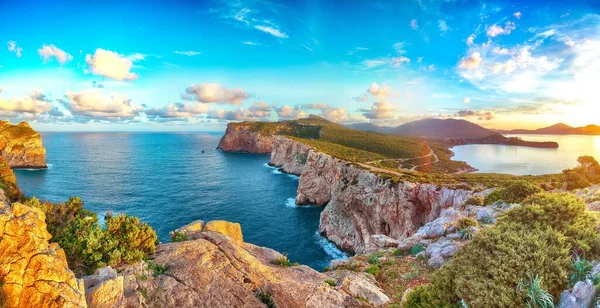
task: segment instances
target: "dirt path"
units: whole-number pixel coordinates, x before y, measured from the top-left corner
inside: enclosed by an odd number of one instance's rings
[[[432,148],[428,146],[430,151],[428,154],[418,157],[413,158],[393,159],[386,159],[374,161],[363,163],[357,163],[361,166],[374,172],[379,172],[392,174],[402,176],[403,174],[399,172],[394,171],[387,169],[379,168],[368,164],[386,161],[390,161],[403,162],[410,159],[423,159],[429,157],[433,157],[433,161],[413,166],[411,169],[403,169],[406,170],[410,170],[414,171],[417,168],[421,166],[438,163],[439,162],[439,158],[435,153]]]

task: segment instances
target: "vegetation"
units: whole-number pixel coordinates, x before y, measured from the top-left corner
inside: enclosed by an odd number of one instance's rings
[[[185,233],[180,231],[175,231],[172,236],[171,239],[172,242],[180,242],[188,240],[187,234],[186,236]]]
[[[577,255],[571,262],[571,273],[569,277],[569,285],[572,286],[576,284],[577,282],[585,280],[587,276],[593,268],[593,266],[591,262]]]
[[[271,261],[271,265],[272,264],[284,267],[298,266],[300,264],[296,262],[292,263],[285,254]]]
[[[13,171],[5,160],[0,155],[0,188],[4,191],[6,196],[8,200],[12,201],[12,202],[20,200],[23,196],[17,185],[16,177]]]
[[[484,204],[484,198],[480,196],[472,196],[463,204],[466,206],[470,205],[475,206],[483,206]]]
[[[590,186],[592,184],[596,184],[600,183],[600,165],[593,157],[589,156],[581,156],[578,160],[579,166],[574,168],[563,171],[565,178],[566,188],[570,190],[582,188]]]
[[[455,227],[459,230],[463,230],[469,227],[475,227],[479,226],[479,224],[477,220],[473,218],[469,217],[462,217],[464,218],[460,218],[455,224]]]
[[[543,308],[554,308],[553,296],[543,289],[542,284],[542,278],[538,276],[533,277],[530,275],[529,279],[520,279],[518,287],[519,291],[525,292],[525,304],[527,308],[534,308],[538,307]]]
[[[415,256],[419,254],[421,252],[425,250],[425,245],[424,245],[420,243],[419,244],[413,245],[410,250],[411,251],[411,255]]]
[[[276,306],[271,293],[262,289],[259,289],[256,294],[257,298],[268,308],[276,308]]]
[[[337,285],[336,281],[332,279],[327,279],[326,281],[325,279],[325,284],[326,282],[329,286],[334,287]]]
[[[48,231],[52,236],[52,241],[58,243],[60,247],[64,249],[67,259],[70,268],[79,276],[93,273],[96,269],[107,265],[114,266],[127,263],[132,263],[140,261],[148,255],[153,253],[157,242],[157,236],[154,230],[145,223],[140,223],[139,218],[123,215],[106,219],[106,229],[102,228],[98,222],[96,214],[85,209],[83,201],[77,197],[72,197],[67,201],[63,203],[40,202],[37,198],[32,198],[25,201],[26,205],[40,208],[45,214]]]
[[[495,225],[480,232],[455,255],[453,259],[432,276],[432,284],[418,288],[410,294],[407,307],[458,307],[461,299],[470,307],[507,307],[532,306],[543,307],[549,304],[548,299],[557,298],[569,284],[569,273],[576,272],[569,256],[575,253],[591,256],[595,253],[598,237],[595,231],[598,222],[586,212],[584,202],[572,195],[564,193],[539,193],[525,199],[522,206],[509,210]],[[575,275],[580,278],[585,270]],[[577,267],[586,267],[577,262]]]
[[[375,264],[370,266],[365,269],[364,268],[364,272],[370,273],[371,274],[376,277],[380,276],[379,275],[379,266]]]
[[[461,239],[464,240],[471,240],[475,235],[475,231],[471,228],[464,228],[466,229],[459,230],[458,233]]]
[[[522,180],[519,180],[506,183],[496,190],[494,191],[485,198],[484,203],[488,205],[498,201],[503,201],[510,204],[516,203],[520,203],[528,197],[535,194],[543,191],[541,188],[532,183],[528,181]]]
[[[147,264],[148,269],[153,271],[153,277],[157,277],[157,276],[165,274],[168,268],[159,264],[155,264],[151,262],[148,262],[148,266]]]

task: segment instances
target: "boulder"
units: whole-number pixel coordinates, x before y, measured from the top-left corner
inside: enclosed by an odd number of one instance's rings
[[[431,267],[435,268],[439,268],[447,262],[457,251],[460,246],[459,242],[447,238],[443,238],[438,241],[429,245],[426,249],[424,255],[428,259],[428,263]]]
[[[226,221],[220,220],[215,220],[207,223],[202,231],[210,231],[217,232],[230,237],[235,240],[239,242],[243,242],[243,237],[240,223],[234,223]]]
[[[590,308],[595,297],[595,288],[593,282],[590,280],[583,281],[577,282],[571,291],[563,291],[561,294],[558,306],[558,308]]]
[[[452,208],[448,208],[441,211],[440,217],[431,222],[426,224],[418,230],[415,234],[415,236],[419,236],[428,239],[437,238],[443,236],[446,232],[449,227],[453,226],[456,221],[465,216],[460,212]]]
[[[85,287],[86,301],[89,308],[117,308],[124,307],[124,280],[122,276],[117,276],[117,272],[109,266],[103,268],[97,269],[94,275],[83,277]]]
[[[277,307],[367,307],[379,303],[387,303],[386,298],[369,275],[354,275],[350,274],[337,276],[332,272],[320,273],[304,265],[286,267],[272,264],[273,260],[283,256],[279,253],[273,250],[238,241],[219,233],[207,231],[198,234],[198,238],[186,241],[158,245],[150,262],[165,269],[165,273],[147,273],[143,263],[125,267],[122,272],[125,277],[126,302],[130,305],[153,307],[265,307],[257,295],[259,292],[271,298]],[[370,305],[356,298],[359,294],[372,301]],[[330,279],[337,279],[338,283],[333,287],[324,282]]]
[[[46,228],[45,215],[38,209],[14,202],[11,206],[5,205],[0,205],[0,282],[0,293],[4,298],[3,307],[85,307],[86,305],[83,281],[76,278],[73,272],[69,269],[64,252],[57,244],[48,244],[51,237]]]
[[[376,285],[375,278],[370,274],[362,272],[356,272],[345,270],[343,271],[329,272],[328,275],[338,281],[338,285],[346,292],[356,298],[362,299],[369,303],[377,306],[385,304],[390,301],[389,297],[384,294]]]
[[[496,216],[494,212],[491,208],[487,207],[477,207],[476,219],[479,221],[484,221],[486,220],[492,223],[494,223],[496,219]]]
[[[371,235],[371,238],[369,242],[369,246],[368,251],[378,251],[384,249],[390,248],[394,248],[399,246],[399,241],[393,238],[384,235],[378,234],[374,235]]]

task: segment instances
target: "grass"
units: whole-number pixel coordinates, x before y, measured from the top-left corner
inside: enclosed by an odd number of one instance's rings
[[[180,242],[188,240],[188,237],[183,232],[177,231],[176,233],[175,231],[171,240],[173,242]]]
[[[271,308],[276,308],[276,306],[271,293],[262,289],[259,289],[256,294],[257,297],[266,307]]]
[[[529,308],[553,308],[555,307],[552,295],[547,292],[542,286],[543,282],[543,278],[537,276],[533,277],[529,277],[528,279],[520,279],[518,286],[518,290],[525,293],[525,306]]]
[[[333,287],[337,286],[337,284],[335,280],[331,279],[327,279],[326,281],[325,279],[325,284],[326,282],[329,286]]]
[[[150,262],[149,264],[148,262],[148,269],[151,269],[153,272],[153,277],[157,277],[157,276],[165,274],[168,269],[168,268],[159,264],[155,264]]]
[[[363,271],[369,273],[376,277],[378,277],[380,272],[379,271],[379,266],[377,265],[372,265],[368,267]]]
[[[288,258],[286,255],[282,255],[271,261],[271,264],[280,266],[285,267],[297,266],[300,264],[297,262],[292,263]]]
[[[425,251],[425,247],[424,245],[419,243],[411,247],[410,251],[411,253],[411,255],[415,256],[424,251]]]
[[[572,269],[569,278],[569,285],[574,286],[577,282],[585,280],[587,276],[593,268],[593,266],[591,262],[583,258],[578,255],[576,255],[572,261],[571,264]]]

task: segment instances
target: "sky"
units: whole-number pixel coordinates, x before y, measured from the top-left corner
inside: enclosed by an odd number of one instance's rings
[[[244,1],[62,1],[0,0],[0,117],[14,122],[27,121],[40,130],[222,130],[229,121],[273,121],[300,118],[313,113],[343,124],[370,122],[379,125],[393,126],[428,117],[465,119],[489,128],[538,128],[562,122],[576,127],[600,122],[600,1],[479,1],[457,0],[359,1]]]

